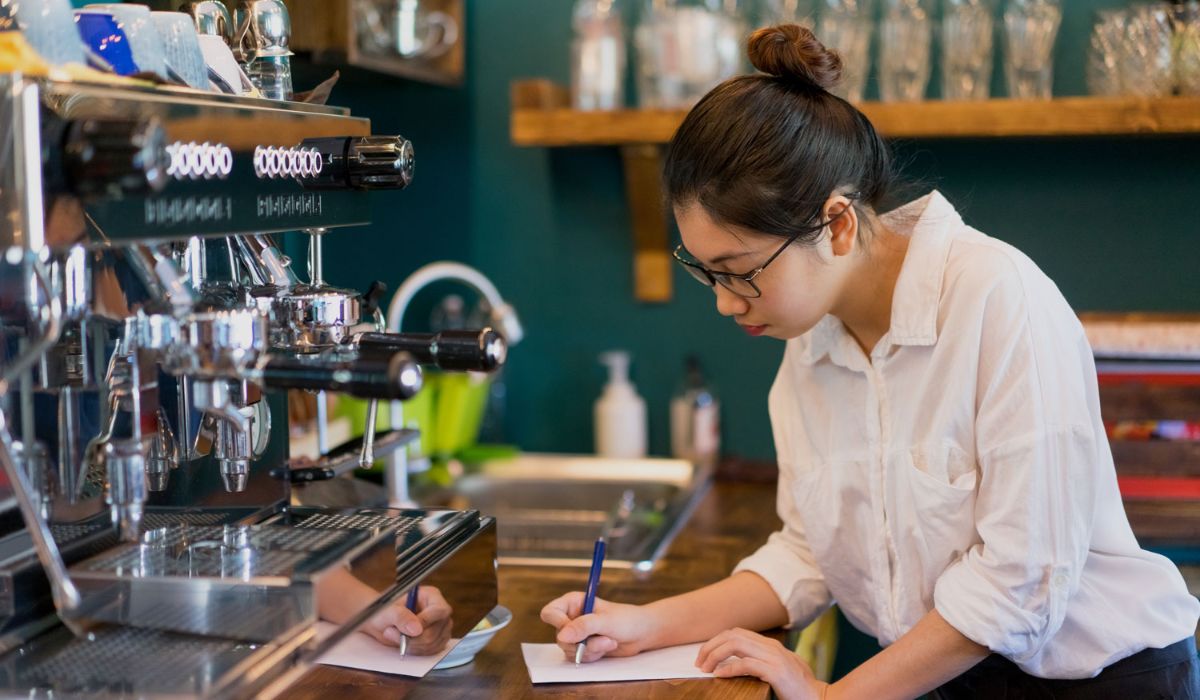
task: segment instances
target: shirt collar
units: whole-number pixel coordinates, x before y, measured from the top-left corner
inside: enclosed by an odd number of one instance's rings
[[[961,217],[941,193],[936,191],[880,216],[883,223],[897,232],[909,234],[911,238],[894,291],[890,327],[886,337],[892,345],[933,345],[937,338],[938,307],[947,258],[955,230],[962,225]],[[843,351],[852,340],[837,317],[828,315],[808,332],[796,339],[800,358],[811,365],[829,354],[841,364],[846,364]]]

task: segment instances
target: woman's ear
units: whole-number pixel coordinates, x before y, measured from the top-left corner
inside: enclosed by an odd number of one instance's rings
[[[857,211],[854,207],[851,200],[843,196],[835,195],[826,202],[823,213],[830,232],[831,249],[834,256],[844,256],[853,253],[858,245],[859,222]]]

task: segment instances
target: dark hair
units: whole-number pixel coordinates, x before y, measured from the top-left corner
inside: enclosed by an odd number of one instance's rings
[[[783,237],[808,229],[798,240],[812,242],[822,227],[822,206],[837,188],[856,193],[855,206],[877,211],[889,197],[893,176],[890,151],[867,118],[855,106],[829,92],[841,79],[842,65],[838,54],[825,48],[808,28],[793,24],[761,28],[749,37],[748,57],[761,74],[733,77],[714,88],[689,112],[670,143],[665,160],[664,177],[667,200],[671,206],[699,203],[717,221]]]

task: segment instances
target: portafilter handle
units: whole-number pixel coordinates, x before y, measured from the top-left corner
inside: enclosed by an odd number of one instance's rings
[[[423,387],[423,376],[417,360],[405,352],[396,352],[389,355],[375,355],[347,360],[327,360],[319,358],[271,357],[260,368],[255,379],[266,387],[276,389],[298,389],[344,393],[358,398],[390,400],[408,400]]]
[[[447,370],[492,372],[504,364],[507,352],[506,340],[497,332],[489,327],[477,330],[449,330],[436,333],[362,333],[355,336],[353,341],[360,353],[367,354],[389,353],[403,351],[411,354],[418,362]]]

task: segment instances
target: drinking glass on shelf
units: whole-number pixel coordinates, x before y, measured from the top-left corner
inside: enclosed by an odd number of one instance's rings
[[[1175,38],[1171,6],[1165,2],[1134,6],[1130,9],[1126,23],[1120,69],[1120,79],[1123,90],[1126,94],[1150,97],[1166,96],[1173,92],[1175,80],[1174,48]]]
[[[1176,8],[1176,38],[1177,48],[1175,57],[1176,79],[1180,94],[1185,95],[1200,95],[1200,2],[1193,0]]]
[[[1100,96],[1116,96],[1123,93],[1121,73],[1125,40],[1125,32],[1128,13],[1124,10],[1099,10],[1089,41],[1088,55],[1085,73],[1085,79],[1089,94]]]
[[[759,26],[766,26],[791,23],[799,24],[811,28],[815,26],[814,18],[815,14],[813,0],[763,0],[759,20]]]
[[[930,62],[932,31],[930,16],[921,0],[886,0],[884,12],[880,25],[879,85],[881,99],[886,102],[907,101],[919,101],[924,97],[930,74]]]
[[[993,65],[994,16],[990,0],[944,0],[942,19],[942,95],[945,100],[982,100],[988,98]]]
[[[623,92],[626,63],[626,46],[623,22],[618,5],[612,0],[576,0],[572,21],[574,36],[571,46],[571,105],[578,110],[615,110],[624,106]]]
[[[641,107],[668,109],[689,107],[721,81],[741,72],[745,27],[736,3],[728,0],[719,3],[712,0],[647,0],[636,31],[638,101]]]
[[[827,47],[838,52],[843,64],[843,78],[833,93],[851,102],[862,102],[866,78],[869,71],[869,52],[872,28],[872,21],[869,3],[864,0],[823,0],[821,13],[818,20],[817,37]]]
[[[1005,70],[1009,96],[1021,99],[1049,99],[1052,95],[1053,69],[1053,49],[1061,22],[1061,8],[1058,0],[1010,0],[1004,12],[1005,42]]]

